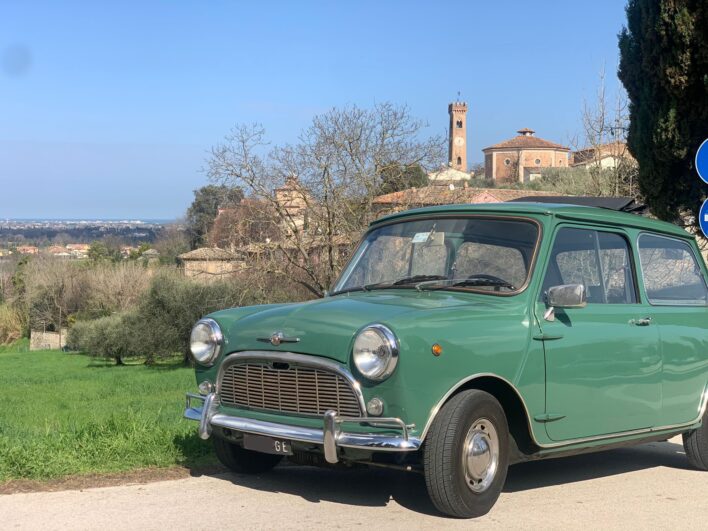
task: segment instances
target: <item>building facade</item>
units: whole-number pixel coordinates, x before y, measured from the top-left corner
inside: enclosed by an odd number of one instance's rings
[[[569,148],[541,138],[535,137],[533,130],[526,128],[517,131],[518,135],[512,138],[486,148],[482,150],[485,157],[485,177],[504,182],[528,182],[540,177],[543,169],[548,168],[563,168],[569,166]]]

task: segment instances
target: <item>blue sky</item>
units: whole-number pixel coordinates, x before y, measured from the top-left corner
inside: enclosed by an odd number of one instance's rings
[[[262,122],[273,143],[293,142],[315,114],[346,104],[365,106],[386,100],[409,105],[414,115],[429,122],[429,133],[445,133],[448,103],[460,92],[470,107],[468,122],[468,159],[472,163],[482,160],[481,148],[514,135],[519,127],[530,127],[549,140],[565,142],[579,131],[579,117],[583,99],[591,99],[604,64],[610,88],[616,86],[617,36],[624,22],[623,0],[571,1],[331,2],[187,2],[49,2],[1,0],[0,5],[0,218],[135,218],[173,218],[182,215],[192,199],[192,190],[207,183],[202,170],[207,151],[237,123]]]

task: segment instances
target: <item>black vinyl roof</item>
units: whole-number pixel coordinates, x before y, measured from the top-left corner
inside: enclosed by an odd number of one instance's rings
[[[627,197],[602,197],[580,196],[527,196],[511,200],[508,202],[525,202],[546,203],[575,205],[593,207],[638,214],[640,215],[646,213],[647,209],[646,205],[636,202],[633,198]]]

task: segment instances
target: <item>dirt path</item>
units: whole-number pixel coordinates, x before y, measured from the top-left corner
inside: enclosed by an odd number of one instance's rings
[[[221,473],[151,483],[54,492],[23,493],[0,496],[0,528],[5,529],[99,529],[103,530],[126,529],[268,529],[359,528],[413,529],[466,528],[486,524],[496,524],[505,528],[563,529],[584,527],[623,529],[660,529],[674,527],[704,529],[708,526],[708,474],[688,469],[679,438],[667,443],[655,443],[636,448],[512,466],[505,491],[493,511],[485,517],[474,521],[457,521],[438,517],[428,501],[422,476],[386,470],[336,471],[302,467],[282,467],[264,476],[250,477]]]

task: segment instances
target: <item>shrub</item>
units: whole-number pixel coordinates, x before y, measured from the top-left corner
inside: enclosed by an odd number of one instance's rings
[[[179,275],[162,273],[155,276],[150,287],[143,297],[135,314],[127,319],[132,332],[131,337],[132,349],[145,349],[145,354],[157,357],[165,357],[180,351],[188,361],[189,337],[192,326],[201,317],[211,312],[225,308],[258,302],[250,297],[246,300],[244,289],[235,281],[218,281],[207,283],[191,280]]]
[[[96,356],[114,358],[118,364],[126,356],[143,356],[150,365],[158,358],[169,357],[179,352],[188,361],[190,331],[195,322],[208,313],[230,307],[263,302],[261,292],[248,290],[234,280],[227,280],[204,283],[188,279],[175,272],[160,272],[152,278],[149,289],[142,295],[136,310],[85,321],[77,320],[69,331],[68,340],[69,347]]]
[[[0,304],[0,344],[6,344],[16,341],[22,337],[27,327],[27,322],[22,312],[15,308],[5,304]]]
[[[131,331],[126,327],[126,315],[116,314],[87,321],[77,321],[69,331],[67,339],[67,346],[72,349],[82,351],[94,356],[116,359],[116,363],[121,364],[123,358],[132,354],[130,350],[131,343],[130,338]]]

